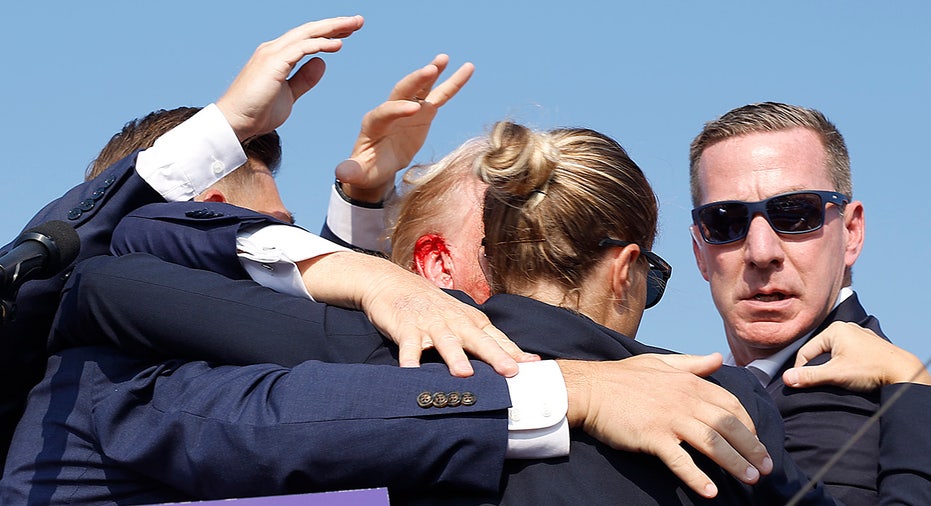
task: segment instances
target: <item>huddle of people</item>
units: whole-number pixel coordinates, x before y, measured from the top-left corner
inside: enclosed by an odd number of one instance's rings
[[[437,85],[449,59],[444,55],[400,80],[387,101],[366,115],[351,157],[337,167],[326,223],[318,236],[294,225],[273,181],[282,155],[276,132],[296,100],[323,76],[323,61],[313,57],[289,78],[278,70],[316,52],[336,52],[364,20],[356,16],[307,23],[260,47],[221,99],[206,107],[159,111],[128,124],[102,151],[84,182],[42,210],[27,227],[57,218],[73,224],[83,242],[79,259],[59,277],[25,283],[17,296],[16,320],[0,328],[9,388],[1,399],[6,457],[0,488],[2,504],[144,504],[385,486],[397,504],[931,504],[931,445],[921,429],[931,410],[931,377],[919,359],[890,343],[851,290],[851,271],[864,242],[864,206],[853,198],[848,152],[838,129],[816,110],[770,102],[739,107],[707,123],[690,150],[694,255],[723,321],[731,356],[684,356],[635,340],[644,311],[660,302],[673,268],[654,250],[659,206],[645,174],[615,139],[586,128],[533,129],[505,120],[433,164],[408,168],[398,193],[393,182],[421,147],[436,113],[472,77],[469,63]]]

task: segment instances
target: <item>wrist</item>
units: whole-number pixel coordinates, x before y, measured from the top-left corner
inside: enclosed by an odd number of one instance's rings
[[[352,205],[365,208],[379,209],[384,207],[384,203],[393,186],[385,186],[374,188],[360,188],[347,183],[343,183],[338,178],[335,183],[335,187],[338,194],[342,199]]]
[[[931,375],[921,360],[916,356],[909,353],[910,360],[906,361],[908,365],[904,367],[896,367],[894,371],[897,377],[893,377],[891,383],[903,383],[907,382],[927,385],[931,385]]]
[[[223,96],[215,102],[216,107],[218,108],[240,142],[241,142],[257,134],[248,128],[249,121],[245,120],[242,116],[234,112],[225,102]]]
[[[571,428],[584,427],[590,403],[591,385],[590,376],[585,373],[585,369],[591,366],[585,362],[576,360],[561,360],[556,360],[565,381],[568,401],[567,419]]]

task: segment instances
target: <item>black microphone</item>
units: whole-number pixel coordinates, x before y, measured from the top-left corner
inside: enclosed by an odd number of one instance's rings
[[[11,249],[0,257],[0,293],[10,296],[14,296],[19,287],[27,281],[35,279],[44,279],[52,277],[74,261],[80,250],[80,239],[73,227],[63,221],[53,220],[23,232],[17,239]]]

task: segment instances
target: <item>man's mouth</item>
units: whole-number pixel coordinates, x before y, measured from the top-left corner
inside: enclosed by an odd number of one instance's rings
[[[752,297],[752,299],[757,301],[764,302],[774,302],[783,300],[787,298],[785,294],[777,292],[775,293],[761,294],[757,294]]]

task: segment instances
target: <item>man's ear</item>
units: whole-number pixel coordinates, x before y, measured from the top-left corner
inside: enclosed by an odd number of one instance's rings
[[[708,281],[709,279],[707,272],[707,268],[703,256],[703,251],[702,250],[704,243],[699,231],[694,224],[689,227],[692,240],[693,253],[699,270],[705,280]]]
[[[218,190],[214,189],[208,189],[203,192],[195,197],[193,201],[202,202],[217,202],[224,203],[228,202],[228,200],[225,195],[225,194]]]
[[[413,255],[413,268],[415,273],[427,279],[440,288],[454,288],[452,275],[453,269],[453,263],[444,238],[436,234],[429,234],[420,237],[415,243]]]
[[[853,201],[846,206],[843,214],[844,224],[847,231],[846,239],[845,258],[845,265],[848,269],[852,267],[855,262],[858,258],[862,250],[865,238],[865,222],[864,207],[860,201]]]

